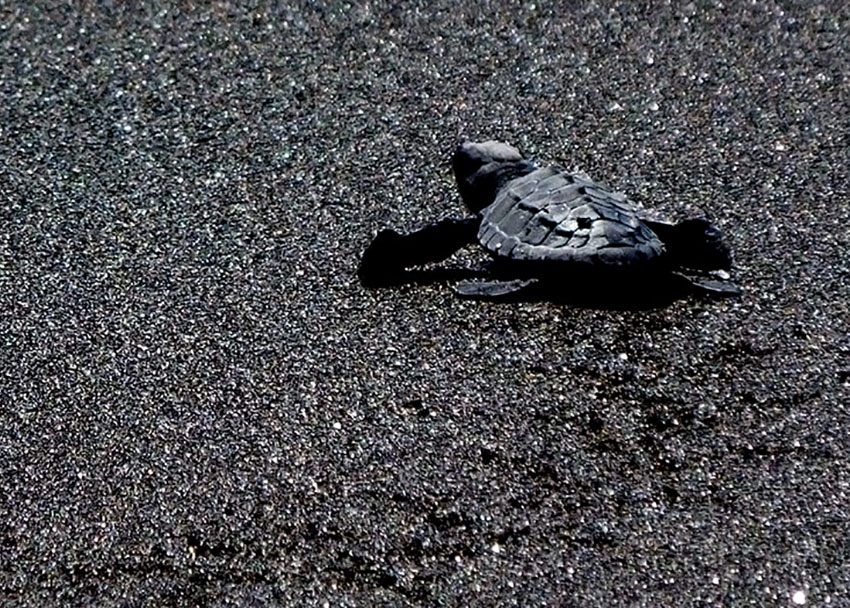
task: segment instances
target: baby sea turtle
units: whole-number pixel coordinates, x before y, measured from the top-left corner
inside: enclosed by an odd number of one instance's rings
[[[719,231],[705,219],[688,219],[675,224],[646,218],[623,196],[581,175],[571,173],[557,165],[540,167],[511,146],[498,141],[460,144],[453,156],[452,165],[462,199],[474,217],[441,220],[413,233],[404,234],[382,229],[364,253],[358,273],[365,286],[394,284],[411,267],[444,260],[464,245],[477,241],[494,259],[484,279],[463,280],[452,286],[459,295],[478,298],[497,298],[537,289],[566,293],[580,291],[627,298],[662,287],[721,296],[741,293],[728,279],[732,256]]]

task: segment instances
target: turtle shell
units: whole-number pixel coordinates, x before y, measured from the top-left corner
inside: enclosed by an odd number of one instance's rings
[[[664,252],[664,245],[655,233],[645,225],[623,195],[611,191],[587,178],[570,173],[558,166],[550,166],[511,181],[498,193],[494,202],[483,210],[478,239],[483,247],[498,257],[516,260],[533,260],[617,266],[640,265],[659,258]]]

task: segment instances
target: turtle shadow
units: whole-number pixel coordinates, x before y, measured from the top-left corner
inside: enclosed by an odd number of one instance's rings
[[[620,311],[639,311],[665,308],[677,301],[690,297],[699,297],[675,276],[630,282],[618,281],[615,285],[603,280],[561,281],[555,282],[543,281],[514,292],[494,298],[479,298],[466,296],[455,292],[461,299],[478,300],[496,303],[511,303],[524,302],[533,303],[546,302],[578,308]],[[407,269],[373,276],[359,275],[362,286],[372,289],[383,288],[396,288],[408,285],[420,286],[441,284],[451,288],[453,283],[464,281],[487,280],[493,278],[492,268],[435,267],[431,268]],[[569,284],[569,289],[563,286]]]
[[[618,311],[644,311],[666,308],[675,302],[693,295],[671,280],[670,285],[656,286],[651,289],[637,290],[625,292],[617,289],[589,289],[585,291],[570,291],[560,287],[545,284],[533,286],[514,294],[510,294],[497,301],[534,302],[546,302],[575,308]]]

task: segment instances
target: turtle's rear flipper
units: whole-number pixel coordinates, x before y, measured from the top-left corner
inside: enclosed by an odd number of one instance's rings
[[[478,217],[458,219],[448,218],[434,223],[420,230],[406,234],[386,229],[379,232],[364,252],[358,270],[358,275],[362,283],[367,286],[379,286],[397,283],[406,268],[444,260],[464,245],[474,242],[480,222]]]
[[[645,219],[643,221],[664,243],[670,258],[680,267],[704,270],[730,269],[732,264],[732,256],[731,251],[722,234],[718,229],[705,219],[699,218],[685,220],[675,224]]]
[[[740,288],[729,281],[703,276],[696,277],[687,275],[680,273],[674,273],[675,276],[680,278],[685,283],[690,291],[697,294],[713,297],[734,297],[739,296],[743,293]]]
[[[469,280],[461,281],[452,285],[452,289],[457,295],[465,298],[480,299],[501,299],[518,294],[538,283],[538,279],[518,279],[514,280],[506,280],[502,281],[496,280],[481,281]]]

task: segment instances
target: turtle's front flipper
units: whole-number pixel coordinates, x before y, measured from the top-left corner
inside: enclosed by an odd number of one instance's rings
[[[442,261],[450,256],[460,248],[475,241],[480,221],[477,217],[458,219],[449,218],[438,221],[420,230],[407,234],[401,234],[395,231],[386,229],[379,232],[364,252],[357,272],[362,284],[369,286],[377,286],[396,283],[407,267]]]
[[[453,292],[462,297],[476,299],[501,299],[506,297],[515,295],[538,283],[538,279],[516,279],[514,280],[462,281],[452,285]]]

